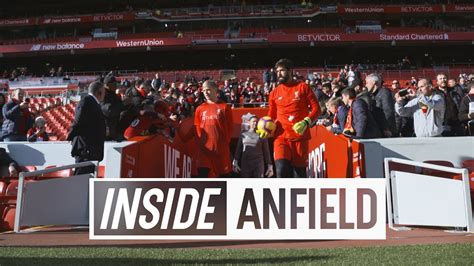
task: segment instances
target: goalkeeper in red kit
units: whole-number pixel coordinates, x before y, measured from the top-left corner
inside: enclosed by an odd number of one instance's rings
[[[230,106],[223,102],[218,100],[217,93],[218,88],[215,82],[208,80],[203,83],[202,89],[206,102],[197,107],[194,120],[196,131],[199,141],[198,160],[197,165],[198,167],[199,177],[224,177],[231,173],[232,169],[230,158],[230,143],[233,127],[232,116]]]
[[[308,160],[308,141],[310,137],[309,129],[310,125],[321,113],[318,101],[313,91],[306,83],[293,80],[292,71],[292,62],[288,59],[280,59],[275,65],[276,72],[279,85],[269,94],[269,111],[268,115],[274,120],[277,126],[274,136],[274,157],[276,169],[276,178],[282,178],[297,177],[306,178],[306,168]],[[269,137],[267,132],[259,131],[260,138],[265,138]]]

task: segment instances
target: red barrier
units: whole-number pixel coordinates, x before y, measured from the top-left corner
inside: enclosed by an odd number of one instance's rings
[[[357,178],[363,178],[366,176],[365,171],[365,161],[363,157],[364,151],[364,145],[356,140],[350,140],[349,143],[349,158],[351,166],[350,168],[351,172],[350,177]]]
[[[182,122],[183,127],[177,131],[176,137],[172,141],[160,135],[134,138],[137,142],[122,149],[122,160],[121,177],[134,178],[155,178],[166,177],[187,178],[197,174],[196,163],[198,146],[196,137],[191,133],[195,130],[192,125],[192,117]],[[363,145],[357,141],[349,139],[341,135],[335,135],[322,126],[317,126],[310,129],[311,137],[309,141],[308,167],[309,177],[328,178],[352,178],[365,177],[363,154]],[[233,110],[234,126],[239,128],[238,134],[232,137],[239,137],[241,116],[249,112],[261,116],[266,115],[267,110],[263,108],[242,108]]]
[[[172,141],[160,135],[156,135],[145,138],[142,137],[133,139],[138,141],[136,143],[123,148],[122,153],[122,162],[121,177],[134,178],[190,178],[192,174],[192,165],[195,165],[195,158],[191,158],[189,151],[192,145],[185,145],[178,136]]]
[[[343,136],[337,136],[330,132],[325,128],[321,126],[316,126],[311,129],[311,138],[309,142],[308,168],[310,177],[325,178],[343,178],[352,177],[349,162],[349,157],[348,140]]]

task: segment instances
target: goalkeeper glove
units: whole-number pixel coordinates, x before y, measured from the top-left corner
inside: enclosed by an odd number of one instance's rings
[[[298,122],[293,125],[293,130],[298,134],[302,136],[308,126],[311,124],[311,119],[309,117],[305,117],[304,119]]]
[[[261,130],[257,129],[256,132],[259,136],[261,139],[265,139],[269,137],[270,135],[267,131],[263,130]]]

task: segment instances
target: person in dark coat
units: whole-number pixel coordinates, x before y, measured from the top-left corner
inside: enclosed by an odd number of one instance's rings
[[[405,117],[398,115],[395,111],[395,123],[396,127],[397,137],[413,137],[414,135],[414,126],[413,117]],[[403,106],[407,104],[409,100],[408,95],[413,95],[416,93],[412,90],[407,88],[402,90],[400,83],[398,80],[393,80],[392,83],[392,93],[402,93],[402,99],[400,103]]]
[[[29,104],[29,99],[24,99],[24,91],[18,88],[13,91],[12,98],[4,105],[2,109],[4,121],[3,122],[1,135],[4,141],[27,141],[27,134],[28,130],[32,127],[33,123],[33,118],[28,110]]]
[[[383,136],[387,137],[396,136],[397,134],[396,130],[395,113],[395,103],[394,98],[390,90],[382,86],[382,80],[379,75],[373,73],[366,76],[366,86],[368,90],[374,104],[372,111],[373,116],[383,133]]]
[[[120,135],[119,125],[120,113],[125,109],[120,97],[116,93],[116,85],[117,81],[115,77],[111,75],[107,75],[104,79],[105,94],[103,102],[101,105],[101,108],[106,121],[106,132],[107,140],[115,140],[119,141],[123,139],[123,136]]]
[[[67,140],[72,141],[72,148],[71,155],[75,157],[76,163],[88,161],[99,161],[103,160],[104,154],[104,144],[106,137],[106,122],[103,115],[100,103],[104,100],[105,93],[105,88],[101,82],[96,81],[90,84],[88,89],[89,93],[88,95],[84,97],[76,107],[75,118],[68,135]],[[76,169],[74,175],[92,173],[94,172],[94,166],[89,166]]]
[[[470,105],[474,105],[474,82],[468,85],[469,89],[469,90],[467,95],[463,97],[463,98],[460,103],[458,117],[460,121],[465,129],[465,130],[466,135],[470,135],[473,136],[474,134],[474,112],[470,106]]]
[[[119,125],[118,123],[119,132],[120,136],[123,136],[126,129],[129,127],[133,120],[134,120],[139,116],[140,112],[140,107],[133,104],[131,98],[127,96],[126,95],[123,99],[124,109],[120,114]]]
[[[159,90],[162,84],[162,81],[159,74],[157,72],[155,75],[155,78],[152,80],[151,85],[154,90],[157,91]]]
[[[0,110],[3,110],[3,106],[7,103],[7,98],[5,94],[1,93],[0,94]],[[0,125],[2,125],[4,120],[3,115],[0,115]]]
[[[313,90],[316,96],[318,101],[320,104],[323,103],[327,102],[331,97],[332,95],[331,85],[328,81],[328,83],[323,83],[321,89],[317,89]]]
[[[356,91],[352,88],[347,88],[342,91],[342,100],[349,108],[345,126],[343,132],[345,135],[349,135],[354,138],[361,139],[380,138],[382,134],[373,117],[366,102],[362,98],[356,97]]]
[[[132,102],[135,106],[139,107],[143,101],[147,98],[147,95],[150,91],[147,85],[143,80],[139,79],[137,81],[136,79],[134,86],[133,86],[126,90],[125,94],[126,96],[131,98]]]
[[[332,113],[333,115],[329,125],[326,125],[326,129],[330,131],[335,134],[341,134],[343,131],[345,124],[348,111],[348,109],[343,103],[341,98],[331,98],[327,103],[326,105],[328,112]]]
[[[444,122],[443,123],[444,127],[443,136],[454,136],[463,135],[463,129],[461,123],[458,118],[458,114],[459,104],[462,98],[463,93],[458,91],[454,88],[450,88],[447,83],[448,79],[446,74],[441,73],[436,76],[437,83],[437,87],[434,92],[442,96],[444,100],[445,104]]]

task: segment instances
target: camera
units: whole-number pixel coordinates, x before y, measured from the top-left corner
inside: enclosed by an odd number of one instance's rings
[[[406,97],[404,96],[408,95],[408,89],[403,89],[398,92],[398,93],[400,97]]]

